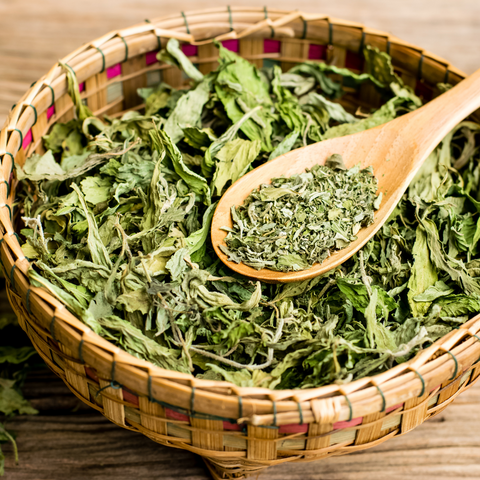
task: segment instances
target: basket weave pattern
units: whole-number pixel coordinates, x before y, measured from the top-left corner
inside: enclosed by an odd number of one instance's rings
[[[16,182],[13,173],[14,162],[22,164],[32,152],[43,153],[42,137],[54,123],[68,121],[74,117],[73,103],[67,94],[67,81],[62,69],[56,64],[49,73],[36,82],[12,110],[0,134],[0,257],[5,273],[9,298],[23,328],[46,363],[80,399],[120,426],[146,435],[158,443],[188,450],[203,456],[214,478],[244,478],[272,465],[292,461],[308,461],[365,449],[409,431],[443,410],[460,393],[473,384],[480,374],[480,315],[445,336],[411,360],[379,375],[359,380],[343,386],[332,385],[308,390],[273,391],[260,388],[242,388],[226,382],[200,380],[186,374],[164,370],[132,356],[95,334],[46,291],[30,285],[27,274],[30,264],[23,254],[14,227],[17,212],[13,211]],[[95,115],[121,116],[127,110],[142,110],[136,90],[161,80],[178,88],[187,81],[177,68],[157,62],[154,54],[172,37],[182,42],[184,51],[204,74],[216,68],[216,49],[211,40],[215,38],[258,66],[276,61],[284,70],[308,59],[326,62],[360,71],[364,67],[359,52],[366,43],[388,52],[399,75],[427,101],[439,93],[435,86],[440,82],[458,83],[465,75],[442,59],[387,34],[361,25],[317,14],[239,7],[204,10],[153,20],[124,30],[112,32],[82,47],[63,59],[75,72],[80,83],[81,95]],[[377,107],[380,100],[374,89],[365,84],[358,91],[345,87],[347,94],[342,101],[348,106]]]

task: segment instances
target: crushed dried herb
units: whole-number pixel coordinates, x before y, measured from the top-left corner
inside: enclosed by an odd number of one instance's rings
[[[233,229],[225,228],[228,232],[225,240],[227,247],[221,244],[220,249],[235,263],[242,263],[258,270],[264,268],[285,272],[303,270],[326,259],[333,251],[345,248],[356,239],[356,235],[360,229],[373,223],[374,210],[378,209],[381,201],[381,195],[376,195],[377,181],[373,174],[372,168],[361,169],[358,165],[347,170],[340,154],[334,154],[326,161],[325,166],[317,165],[303,173],[287,178],[281,177],[272,179],[271,184],[263,184],[246,198],[242,205],[231,209]]]

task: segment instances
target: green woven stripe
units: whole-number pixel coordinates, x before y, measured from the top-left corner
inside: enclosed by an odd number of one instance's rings
[[[421,381],[422,385],[422,389],[420,394],[418,396],[419,398],[423,396],[424,395],[426,386],[425,381],[422,375],[416,370],[412,368],[411,371],[415,373]]]
[[[299,413],[300,421],[300,425],[303,425],[304,421],[303,414],[303,410],[302,410],[300,402],[297,402],[298,409]]]
[[[187,33],[189,34],[191,33],[189,27],[187,19],[185,14],[182,10],[181,14],[183,17]]]
[[[27,291],[26,298],[26,307],[27,311],[31,316],[32,314],[30,302],[30,298],[31,290],[30,287]]]
[[[85,361],[83,357],[83,351],[84,339],[82,338],[79,344],[78,355],[79,353],[79,359],[84,365],[85,363]]]
[[[161,42],[161,37],[157,35],[156,34],[158,44],[158,48],[160,51],[162,47]],[[146,24],[147,23],[151,23],[152,22],[148,19],[145,19]],[[187,27],[188,29],[188,26]]]
[[[20,136],[20,147],[22,147],[23,143],[23,135],[22,131],[17,128],[15,128],[14,131],[18,132]]]
[[[300,38],[305,39],[306,39],[307,35],[308,26],[308,22],[306,20],[302,18],[303,24],[303,28],[302,37]]]
[[[265,19],[268,19],[268,13],[267,6],[264,6],[264,11]],[[270,25],[271,33],[271,37],[272,39],[275,35],[275,31],[273,27],[271,26]]]
[[[231,8],[230,6],[227,6],[227,8],[229,16],[230,31],[232,31],[234,30],[233,25],[232,15]]]
[[[344,394],[342,395],[344,396],[349,408],[349,415],[348,422],[350,422],[352,420],[353,416],[353,410],[351,402],[348,397],[348,395]]]
[[[382,407],[381,412],[384,412],[386,409],[386,400],[383,392],[379,386],[377,385],[374,386],[377,388],[377,389],[382,398]]]
[[[455,356],[451,351],[446,350],[445,352],[449,354],[452,358],[453,359],[455,364],[455,368],[454,372],[452,376],[449,380],[453,380],[457,375],[458,371],[458,361]]]
[[[10,195],[10,186],[9,181],[8,183],[5,179],[3,182],[0,182],[1,183],[5,183],[7,187],[7,199]]]
[[[360,43],[359,52],[360,53],[362,53],[365,46],[366,33],[363,29]]]
[[[15,163],[15,159],[12,153],[8,152],[6,152],[3,154],[1,155],[9,155],[11,157],[13,164]]]
[[[192,387],[190,403],[190,411],[193,415],[195,410],[194,410],[195,392],[195,387]]]
[[[55,331],[56,316],[54,314],[50,323],[49,329],[52,337],[56,342],[58,342],[56,338]]]
[[[277,410],[276,403],[277,402],[273,401],[273,426],[277,427]]]
[[[13,264],[10,273],[10,280],[11,286],[14,291],[16,291],[15,284],[14,272],[17,265]]]
[[[445,73],[444,81],[443,83],[447,84],[449,79],[449,74],[450,72],[447,66]]]
[[[8,207],[10,220],[12,220],[12,210],[10,206],[11,205],[6,204],[4,205],[7,209]]]
[[[55,101],[55,93],[53,87],[51,85],[47,85],[48,88],[50,89],[51,93],[52,100],[50,105],[49,108],[54,105]]]
[[[101,54],[102,58],[102,69],[100,73],[103,73],[105,71],[106,61],[105,56],[102,50],[98,47],[96,47],[97,51]]]
[[[34,122],[32,126],[34,126],[37,122],[38,117],[36,108],[32,104],[28,104],[27,107],[29,106],[30,107],[33,109],[35,117],[34,118]]]
[[[129,53],[128,45],[124,37],[120,36],[120,38],[123,42],[125,46],[125,57],[124,61],[125,63],[128,59]]]

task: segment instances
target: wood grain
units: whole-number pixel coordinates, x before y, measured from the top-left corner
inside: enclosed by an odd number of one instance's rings
[[[60,380],[48,372],[31,378],[27,384],[26,394],[41,412],[37,417],[18,417],[7,424],[17,435],[20,452],[20,465],[14,467],[9,447],[4,448],[7,454],[6,478],[10,480],[82,480],[86,479],[123,480],[134,478],[171,480],[181,478],[200,480],[210,478],[201,460],[188,452],[159,446],[142,436],[117,427],[76,400]],[[213,2],[205,0],[183,0],[177,3],[154,0],[83,0],[79,2],[55,0],[0,0],[0,125],[2,125],[10,108],[32,83],[49,69],[53,63],[82,44],[113,29],[122,28],[145,19],[211,6]],[[365,452],[312,463],[288,464],[270,469],[260,477],[266,480],[385,480],[404,480],[412,478],[419,480],[480,479],[480,383],[463,394],[442,414],[411,432]],[[309,12],[323,11],[330,15],[355,21],[387,31],[443,57],[462,70],[471,74],[480,64],[480,2],[473,0],[342,0],[318,3],[311,0],[265,0],[264,4],[273,8],[296,8]],[[240,0],[219,0],[214,5],[243,5],[248,2]]]

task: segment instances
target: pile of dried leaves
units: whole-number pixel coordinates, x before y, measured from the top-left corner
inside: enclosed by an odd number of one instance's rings
[[[204,76],[185,57],[173,39],[159,57],[182,68],[192,80],[192,88],[178,91],[163,83],[139,92],[146,102],[146,113],[130,112],[119,119],[96,119],[80,101],[76,78],[65,66],[78,119],[56,125],[44,139],[47,154],[31,156],[16,174],[23,184],[21,199],[24,206],[23,252],[31,259],[30,282],[46,288],[97,333],[136,356],[164,368],[191,373],[201,378],[228,380],[238,385],[276,388],[304,388],[348,381],[386,370],[452,330],[480,310],[479,199],[480,166],[476,138],[480,125],[466,121],[453,130],[430,156],[386,224],[358,255],[328,274],[298,284],[272,285],[252,282],[228,270],[214,254],[208,233],[216,201],[228,185],[249,170],[293,148],[371,128],[419,107],[422,103],[394,72],[388,55],[366,46],[365,51],[366,73],[358,74],[322,63],[305,62],[283,74],[278,66],[261,70],[219,45],[219,69]],[[343,84],[355,88],[368,84],[379,91],[384,101],[379,109],[354,116],[342,107]]]
[[[349,244],[357,239],[356,235],[360,229],[373,223],[374,210],[379,208],[383,195],[376,195],[377,181],[373,174],[373,168],[360,169],[359,164],[347,170],[341,155],[335,154],[326,160],[325,165],[317,165],[303,173],[288,178],[282,177],[272,179],[270,184],[263,184],[252,192],[239,207],[231,206],[232,228],[223,227],[228,233],[225,239],[226,246],[220,244],[220,249],[228,256],[229,262],[242,263],[258,270],[265,268],[283,272],[305,270],[315,263],[324,261],[334,250],[346,248]]]

